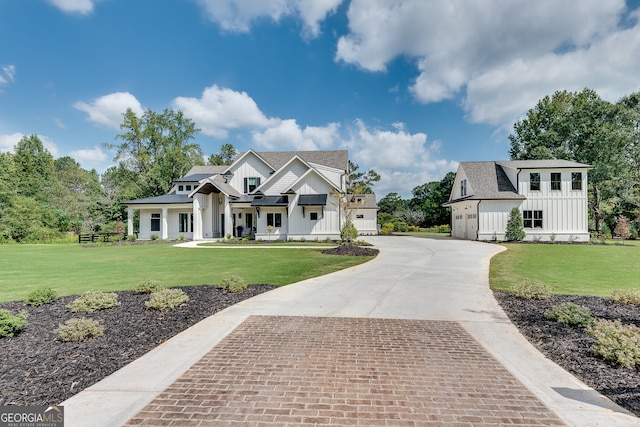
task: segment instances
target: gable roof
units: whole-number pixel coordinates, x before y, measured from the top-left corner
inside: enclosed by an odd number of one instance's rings
[[[179,194],[171,193],[169,194],[162,195],[160,196],[139,199],[124,201],[120,203],[124,205],[143,204],[193,204],[193,199],[188,197],[186,194]]]
[[[376,202],[376,198],[375,194],[349,194],[346,196],[349,203],[349,208],[360,209],[377,209],[378,207]],[[360,202],[356,201],[359,199],[361,200]]]
[[[348,170],[348,150],[326,150],[324,151],[293,151],[271,152],[262,152],[256,153],[277,171],[294,157],[297,156],[307,163],[313,163],[342,170]]]
[[[473,191],[473,193],[455,200],[451,200],[444,205],[463,200],[523,200],[527,198],[518,193],[501,166],[496,162],[490,161],[488,162],[462,162],[458,165],[463,171],[470,187]]]

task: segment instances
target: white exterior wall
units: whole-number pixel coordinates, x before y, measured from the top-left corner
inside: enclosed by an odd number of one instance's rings
[[[500,240],[504,240],[506,227],[511,210],[515,207],[519,207],[521,201],[516,201],[508,200],[504,201],[492,200],[483,200],[478,205],[478,240],[487,241]]]
[[[294,182],[298,180],[303,174],[310,169],[299,160],[295,160],[284,169],[279,171],[271,177],[267,183],[260,190],[265,194],[278,195],[288,190]]]
[[[163,212],[163,208],[152,205],[133,206],[134,210],[138,209],[140,212],[140,217],[138,237],[141,240],[151,240],[151,235],[155,234],[160,238],[165,234],[168,239],[178,239],[182,233],[185,239],[193,239],[193,232],[179,232],[179,213],[185,213],[190,215],[193,211],[193,204],[177,204],[171,205],[165,210],[167,214],[166,219],[167,231],[164,233],[163,226],[165,222],[162,216]],[[160,214],[160,231],[151,231],[151,213]]]
[[[344,190],[346,188],[346,184],[344,171],[326,166],[310,163],[314,168],[337,187]]]
[[[244,191],[244,177],[261,177],[261,183],[264,183],[270,176],[272,169],[269,167],[261,160],[250,152],[244,159],[244,161],[236,165],[230,170],[233,174],[228,183],[238,191],[241,193]]]
[[[256,239],[269,240],[287,240],[288,236],[289,221],[286,209],[275,207],[261,207],[260,211],[259,218],[256,218],[257,230],[255,237]],[[282,218],[281,227],[274,228],[272,233],[267,233],[267,213],[280,213]]]
[[[353,212],[353,223],[358,231],[359,235],[378,235],[377,224],[377,209],[355,209]],[[361,215],[364,218],[357,218]]]
[[[451,233],[453,237],[462,239],[475,240],[477,235],[478,213],[477,209],[478,201],[474,200],[462,201],[451,206],[451,222],[452,226]]]
[[[467,179],[466,175],[460,165],[458,167],[452,190],[451,200],[455,200],[463,197],[461,193],[461,181]],[[467,196],[474,193],[467,180]]]
[[[335,197],[330,186],[318,176],[311,174],[298,184],[294,190],[299,194],[328,194],[327,198],[327,202],[325,206],[304,206],[305,213],[303,218],[302,207],[298,205],[299,195],[292,200],[290,205],[289,230],[289,238],[296,239],[302,238],[323,240],[327,238],[334,239],[338,239],[340,235],[340,209],[338,200]],[[318,212],[318,221],[310,221],[310,212]]]

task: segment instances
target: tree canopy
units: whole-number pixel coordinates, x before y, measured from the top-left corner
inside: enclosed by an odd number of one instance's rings
[[[351,194],[373,194],[373,185],[381,179],[380,175],[372,169],[365,172],[359,172],[359,166],[349,160],[349,166],[348,185],[347,192]]]

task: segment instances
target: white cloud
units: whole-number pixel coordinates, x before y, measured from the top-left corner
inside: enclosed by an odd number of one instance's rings
[[[129,107],[137,115],[142,115],[144,111],[140,103],[135,96],[127,92],[118,92],[100,97],[96,99],[90,104],[79,102],[74,103],[73,107],[88,114],[88,121],[95,123],[99,125],[118,130],[123,118],[122,115]]]
[[[73,158],[80,163],[86,168],[85,164],[86,165],[99,165],[107,160],[107,154],[101,150],[97,145],[92,149],[83,149],[71,151],[68,155]]]
[[[2,72],[0,75],[0,84],[4,84],[15,81],[15,76],[16,70],[14,65],[5,65],[1,67]]]
[[[0,152],[14,152],[15,146],[21,139],[27,135],[17,132],[16,133],[5,135],[0,135]],[[37,135],[41,142],[44,148],[48,150],[51,155],[55,158],[59,158],[59,151],[55,143],[47,137],[43,135]]]
[[[94,8],[94,0],[51,0],[51,3],[56,7],[67,13],[78,13],[83,15],[88,14],[92,12]]]
[[[403,123],[393,123],[394,130],[369,129],[363,121],[359,120],[355,124],[355,129],[352,130],[350,138],[345,144],[353,162],[359,165],[361,171],[365,171],[372,168],[381,175],[381,181],[375,185],[375,190],[380,197],[389,192],[394,191],[408,197],[415,186],[428,182],[442,179],[447,172],[455,170],[456,162],[439,159],[432,159],[432,154],[441,148],[437,141],[427,147],[427,135],[421,132],[413,134],[408,132]]]
[[[198,0],[212,21],[217,22],[225,31],[248,32],[253,22],[261,18],[268,18],[276,22],[286,16],[294,16],[300,18],[304,25],[304,36],[317,37],[320,32],[320,24],[328,14],[334,13],[343,0]]]
[[[260,128],[268,126],[270,121],[260,110],[254,100],[245,92],[237,92],[231,89],[223,88],[214,85],[205,89],[201,98],[178,97],[172,101],[173,107],[180,110],[194,121],[198,127],[202,129],[203,134],[219,138],[227,138],[229,130],[250,127],[256,127]]]
[[[285,150],[289,149],[298,150],[316,150],[327,149],[336,144],[339,139],[339,124],[335,123],[330,123],[326,126],[322,127],[316,127],[308,126],[303,129],[298,125],[295,119],[288,119],[286,120],[279,120],[264,131],[257,131],[253,133],[253,140],[257,145],[270,150]]]
[[[607,99],[615,100],[622,95],[637,90],[637,75],[640,68],[640,11],[631,12],[627,25],[634,24],[628,29],[618,25],[619,18],[627,12],[624,0],[570,0],[559,2],[552,0],[527,1],[479,0],[442,0],[438,1],[408,0],[352,0],[348,12],[350,32],[338,40],[336,59],[372,71],[384,71],[388,63],[398,57],[414,59],[418,74],[411,88],[417,100],[426,103],[461,97],[470,121],[498,125],[510,124],[542,97],[558,89],[580,90],[590,86]]]

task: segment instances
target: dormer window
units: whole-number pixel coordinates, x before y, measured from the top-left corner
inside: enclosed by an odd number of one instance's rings
[[[180,192],[184,191],[184,186],[182,185],[178,185],[178,191]]]
[[[244,178],[244,193],[247,194],[252,192],[255,191],[260,184],[260,177],[248,177]]]
[[[191,185],[186,185],[185,187],[186,191],[191,191],[192,187]]]

